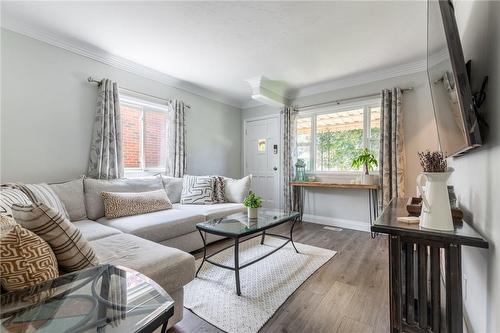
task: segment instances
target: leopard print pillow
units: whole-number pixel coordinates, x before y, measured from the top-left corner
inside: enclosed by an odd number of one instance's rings
[[[134,193],[120,192],[102,192],[100,193],[104,203],[105,216],[108,218],[115,218],[143,214],[162,210],[171,209],[172,205],[164,189],[160,190]]]

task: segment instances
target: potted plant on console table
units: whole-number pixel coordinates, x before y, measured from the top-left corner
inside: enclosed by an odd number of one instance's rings
[[[262,203],[263,199],[251,191],[250,191],[248,195],[244,200],[243,203],[246,208],[247,206],[248,216],[251,219],[257,219],[258,215],[258,210],[262,205]]]
[[[369,148],[365,148],[360,151],[359,155],[354,158],[352,162],[352,167],[358,169],[363,165],[364,171],[362,182],[363,184],[372,185],[375,183],[375,176],[369,174],[369,170],[373,170],[374,167],[378,166],[378,162],[372,153],[367,149]]]

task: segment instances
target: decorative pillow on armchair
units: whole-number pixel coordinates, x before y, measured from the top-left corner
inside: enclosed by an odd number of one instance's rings
[[[212,204],[214,199],[213,193],[214,191],[214,181],[213,177],[209,176],[195,176],[185,175],[183,178],[183,186],[180,204]]]

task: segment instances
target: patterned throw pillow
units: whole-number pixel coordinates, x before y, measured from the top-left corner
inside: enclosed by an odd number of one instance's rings
[[[214,182],[214,200],[212,200],[216,203],[225,203],[226,201],[225,191],[224,178],[219,176],[213,176]]]
[[[98,265],[98,260],[94,251],[89,243],[83,236],[81,232],[77,227],[64,217],[62,213],[50,207],[43,203],[34,203],[27,206],[13,205],[12,209],[15,220],[24,227],[35,233],[47,242],[52,249],[57,259],[59,266],[63,271],[68,272],[76,271],[85,268]]]
[[[183,178],[183,187],[180,204],[212,204],[213,200],[214,182],[212,176],[195,176],[185,175]]]
[[[38,284],[45,281],[55,278],[59,276],[57,260],[50,246],[41,238],[32,232],[16,224],[12,218],[3,216],[1,225],[0,250],[1,255],[0,260],[0,279],[2,288],[7,291],[13,291]]]
[[[50,188],[48,184],[42,183],[40,184],[23,184],[19,185],[19,189],[25,193],[30,199],[32,203],[33,202],[43,203],[50,207],[51,207],[60,212],[67,218],[69,219],[69,215],[63,203],[54,191]]]
[[[156,191],[134,193],[112,192],[101,192],[101,196],[104,202],[105,212],[105,216],[108,218],[116,218],[153,212],[162,210],[171,209],[172,205],[164,189]]]
[[[0,214],[4,214],[7,215],[12,216],[12,212],[11,208],[13,204],[27,205],[31,204],[31,202],[27,195],[20,190],[19,189],[5,186],[0,187]]]

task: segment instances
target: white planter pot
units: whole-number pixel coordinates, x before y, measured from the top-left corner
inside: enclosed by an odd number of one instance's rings
[[[376,176],[374,175],[369,175],[363,174],[362,177],[362,184],[369,185],[374,185],[376,181]]]
[[[248,218],[249,217],[251,219],[257,219],[258,215],[258,208],[253,208],[247,207]]]

